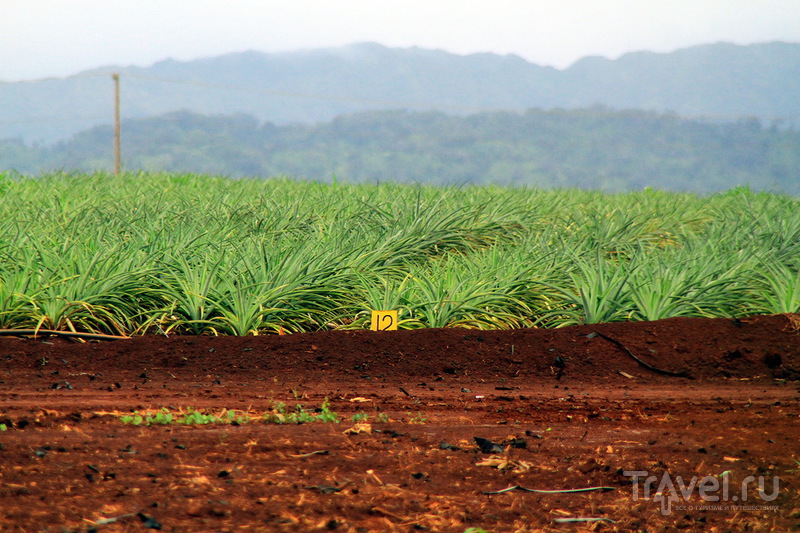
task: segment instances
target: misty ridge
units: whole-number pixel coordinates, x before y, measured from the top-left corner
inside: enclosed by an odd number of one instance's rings
[[[110,165],[110,123],[113,117],[111,72],[119,72],[122,80],[123,156],[124,168],[215,173],[237,177],[284,174],[321,181],[339,179],[358,182],[493,183],[511,185],[601,188],[614,191],[652,187],[708,193],[744,184],[757,189],[799,193],[800,148],[796,127],[800,118],[800,44],[778,42],[743,46],[721,43],[693,47],[666,54],[635,52],[613,60],[589,56],[562,70],[532,64],[517,56],[485,53],[463,56],[421,48],[395,49],[372,43],[276,54],[246,52],[186,62],[167,60],[148,67],[107,67],[65,78],[0,84],[0,169],[32,173],[56,169],[107,169]]]

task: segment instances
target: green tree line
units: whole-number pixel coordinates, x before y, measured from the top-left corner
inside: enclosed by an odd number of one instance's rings
[[[573,187],[611,191],[639,190],[648,187],[679,191],[709,193],[739,186],[800,195],[800,132],[776,124],[762,125],[756,118],[730,123],[713,123],[644,111],[616,111],[601,106],[587,109],[515,112],[488,112],[462,117],[436,112],[376,111],[345,115],[323,124],[278,126],[247,115],[205,116],[185,111],[123,122],[122,162],[127,170],[188,172],[244,177],[284,175],[313,181],[395,182],[436,184],[490,184],[537,187]],[[112,128],[104,125],[74,135],[70,140],[50,146],[30,146],[14,140],[0,141],[0,169],[30,174],[53,170],[106,170],[112,168]]]

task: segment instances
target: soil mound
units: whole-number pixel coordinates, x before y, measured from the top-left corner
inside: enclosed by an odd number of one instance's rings
[[[773,315],[736,319],[674,318],[651,322],[633,322],[576,326],[553,330],[531,329],[504,331],[484,331],[457,329],[427,329],[388,332],[356,331],[334,331],[251,337],[145,336],[110,342],[80,342],[58,338],[24,339],[0,336],[0,350],[5,368],[35,365],[46,359],[65,365],[66,369],[98,374],[111,371],[118,373],[168,372],[174,375],[183,371],[228,376],[240,374],[264,374],[289,378],[300,376],[307,380],[364,377],[401,380],[457,376],[468,381],[504,378],[556,378],[591,383],[625,380],[626,373],[654,380],[675,379],[711,380],[728,378],[753,380],[764,379],[800,379],[800,319],[795,315]]]

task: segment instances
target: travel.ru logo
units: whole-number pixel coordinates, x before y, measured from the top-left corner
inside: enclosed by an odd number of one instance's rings
[[[778,497],[780,481],[778,476],[772,477],[772,493],[767,493],[768,484],[764,476],[747,476],[737,485],[731,479],[731,472],[725,472],[719,476],[705,476],[701,478],[694,476],[687,483],[680,475],[673,478],[668,472],[664,472],[661,478],[646,471],[626,471],[622,474],[632,478],[632,494],[634,502],[641,498],[660,503],[662,515],[670,515],[674,507],[678,510],[745,510],[749,509],[776,510],[777,507],[745,503],[757,501],[753,497],[756,493],[761,502],[771,502]],[[702,505],[686,505],[695,491],[702,501]]]

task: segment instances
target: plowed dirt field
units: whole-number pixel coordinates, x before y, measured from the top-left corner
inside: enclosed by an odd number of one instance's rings
[[[656,322],[603,324],[551,330],[484,331],[440,329],[391,332],[343,331],[256,337],[147,336],[108,341],[0,336],[0,528],[4,531],[344,531],[464,531],[470,527],[494,531],[800,531],[800,320],[793,314],[740,319],[670,319]],[[165,408],[175,417],[171,424],[123,423],[123,415],[154,415]],[[292,419],[325,415],[324,402],[340,421],[292,423]],[[221,415],[223,420],[203,425],[173,422],[195,411],[195,421]]]

